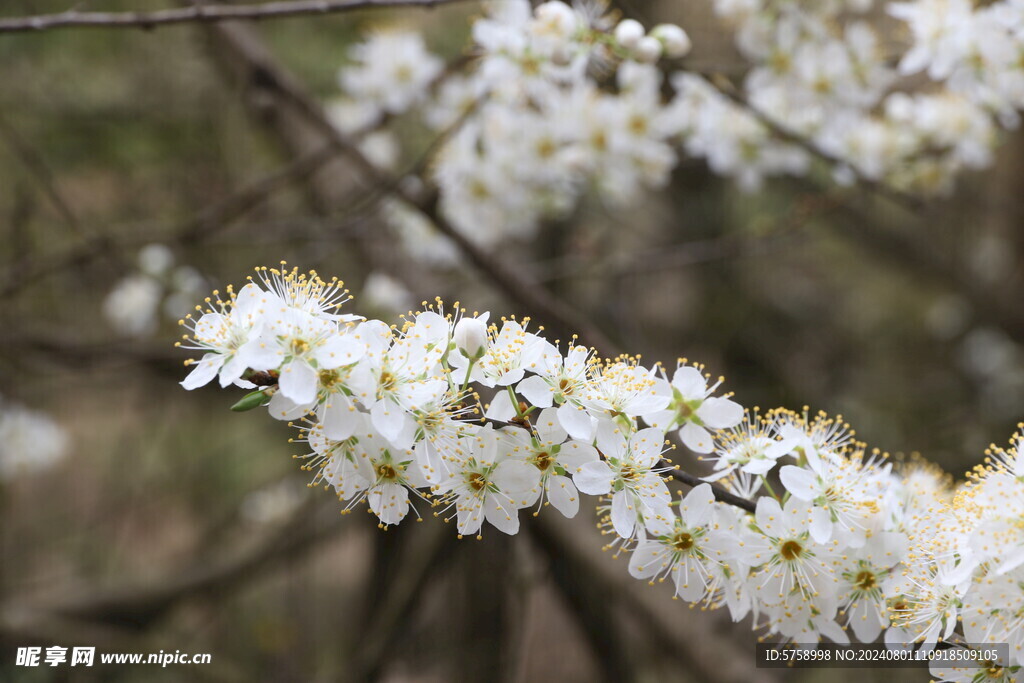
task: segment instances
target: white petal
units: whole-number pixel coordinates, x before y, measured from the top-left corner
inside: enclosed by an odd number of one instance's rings
[[[878,638],[883,627],[877,604],[866,596],[860,598],[855,606],[848,610],[848,623],[859,641],[865,643],[872,643]]]
[[[295,420],[307,414],[316,404],[297,404],[289,399],[280,390],[274,394],[269,403],[268,408],[269,413],[274,419],[283,420]]]
[[[388,483],[377,487],[368,492],[367,499],[370,509],[378,516],[382,523],[389,525],[398,524],[406,515],[409,509],[408,490],[403,486],[392,483]]]
[[[553,405],[554,388],[540,376],[533,375],[520,382],[516,388],[517,392],[523,396],[530,404],[542,408],[547,408]]]
[[[646,420],[646,416],[657,414],[664,410],[668,406],[671,401],[671,396],[667,395],[657,395],[652,393],[641,397],[634,400],[625,408],[624,412],[629,415],[634,417],[639,416],[645,417],[645,420],[649,425],[650,421]]]
[[[744,417],[744,410],[741,405],[729,399],[718,397],[712,397],[705,400],[697,410],[697,415],[706,426],[712,429],[725,429],[738,425]]]
[[[833,525],[830,514],[825,508],[816,507],[811,510],[809,529],[812,538],[818,543],[825,544],[832,538]]]
[[[355,363],[365,354],[366,347],[349,335],[333,334],[324,341],[313,353],[320,368],[331,369]]]
[[[224,363],[219,375],[219,382],[222,387],[226,387],[232,384],[238,383],[247,368],[246,364],[243,359],[237,353]]]
[[[533,423],[540,441],[545,444],[552,445],[562,444],[567,439],[567,433],[560,424],[558,417],[557,409],[552,408],[548,408],[540,412],[539,416],[533,420]]]
[[[457,504],[457,529],[459,534],[466,535],[476,534],[480,530],[484,517],[483,507],[477,499],[460,498]]]
[[[756,507],[755,517],[758,527],[766,534],[773,537],[779,537],[784,529],[784,522],[782,509],[779,504],[774,498],[768,496],[764,496],[758,499]]]
[[[373,405],[371,409],[371,417],[374,427],[388,440],[395,440],[401,431],[406,417],[405,412],[395,403],[386,399],[382,399]]]
[[[589,495],[602,495],[610,493],[613,474],[608,465],[602,461],[594,461],[583,464],[574,474],[572,478],[579,491]]]
[[[491,476],[491,480],[504,493],[516,501],[525,498],[527,494],[538,490],[540,476],[540,472],[534,465],[518,460],[507,459],[501,462],[496,468]]]
[[[558,417],[562,426],[572,438],[584,441],[590,441],[593,439],[595,427],[594,421],[586,410],[570,403],[566,403],[558,408]]]
[[[494,421],[503,422],[507,422],[516,416],[516,410],[507,391],[501,390],[495,396],[488,408],[485,414],[486,418]]]
[[[613,527],[619,536],[627,539],[632,537],[633,532],[636,520],[636,514],[634,508],[631,494],[625,490],[614,493],[612,500],[612,507],[611,516]]]
[[[678,597],[687,602],[695,602],[705,595],[707,587],[702,569],[702,565],[691,557],[685,557],[676,567],[673,572],[673,579]]]
[[[571,441],[562,445],[557,456],[558,462],[566,469],[569,474],[573,473],[585,463],[599,460],[598,454],[595,448],[589,444],[578,441]]]
[[[680,514],[685,524],[692,528],[705,526],[710,520],[714,507],[715,498],[710,484],[700,484],[692,489],[680,503]]]
[[[771,471],[776,463],[776,461],[768,458],[757,458],[751,460],[739,468],[743,471],[756,476],[766,474]]]
[[[350,400],[343,395],[336,394],[329,397],[320,410],[320,422],[323,426],[325,435],[332,440],[344,440],[353,435],[363,420],[362,415],[352,404]]]
[[[489,424],[486,427],[479,430],[473,437],[473,445],[472,455],[480,464],[487,465],[494,463],[499,456],[508,456],[508,442],[500,438],[498,433],[492,429]]]
[[[484,513],[487,521],[504,533],[511,535],[518,533],[519,528],[518,509],[500,495],[489,494],[484,501]]]
[[[702,373],[696,368],[692,366],[684,366],[677,369],[673,377],[672,384],[681,394],[685,400],[703,399],[707,391],[706,379]]]
[[[628,448],[627,434],[624,433],[619,425],[613,421],[603,419],[598,421],[596,442],[599,450],[608,458],[612,458],[621,459],[626,455]]]
[[[250,368],[257,371],[277,370],[284,358],[284,354],[281,350],[275,337],[259,335],[250,339],[237,350],[236,356]]]
[[[417,443],[414,451],[417,463],[420,471],[428,482],[432,484],[440,483],[449,473],[446,465],[440,454],[430,441],[426,439],[422,439]]]
[[[568,477],[557,475],[552,475],[547,478],[546,486],[547,500],[562,514],[568,518],[573,518],[579,510],[579,492]]]
[[[668,430],[678,414],[678,410],[665,410],[655,412],[644,416],[644,420],[649,426],[659,428],[663,430]]]
[[[664,433],[658,428],[648,428],[639,431],[630,438],[630,448],[633,461],[643,468],[649,468],[655,465],[664,449]]]
[[[666,502],[664,505],[658,506],[645,505],[645,509],[643,510],[644,526],[650,534],[656,537],[667,536],[672,534],[675,527],[676,519],[675,515],[672,511],[670,505]]]
[[[814,500],[818,495],[816,484],[818,480],[816,475],[812,472],[793,465],[787,465],[782,467],[779,473],[780,479],[787,490],[795,497],[801,500],[808,501]]]
[[[281,368],[279,383],[280,392],[297,404],[308,404],[316,401],[317,395],[318,376],[315,370],[305,362],[300,360],[293,360]]]
[[[660,543],[645,539],[638,544],[631,557],[628,570],[631,576],[638,579],[645,579],[650,578],[665,569],[668,553],[665,547]]]
[[[702,427],[688,421],[679,431],[679,435],[685,446],[694,452],[703,454],[712,452],[713,448],[713,441],[709,432]]]
[[[219,354],[205,354],[203,358],[199,363],[195,364],[193,369],[180,384],[187,390],[193,390],[209,383],[217,374],[224,362],[224,356]]]

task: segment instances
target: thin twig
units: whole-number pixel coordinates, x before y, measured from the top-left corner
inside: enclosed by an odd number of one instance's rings
[[[4,117],[0,114],[0,134],[7,142],[12,151],[22,162],[30,173],[36,180],[44,193],[72,232],[80,236],[83,232],[79,221],[75,213],[57,188],[52,172],[42,157],[18,132]]]
[[[313,15],[323,15],[364,9],[402,7],[432,8],[467,0],[296,0],[246,5],[199,5],[191,7],[167,9],[148,12],[80,12],[75,10],[59,13],[16,18],[0,19],[0,33],[36,32],[61,28],[77,27],[82,28],[133,28],[149,30],[159,26],[189,23],[211,23],[235,20],[264,20]]]

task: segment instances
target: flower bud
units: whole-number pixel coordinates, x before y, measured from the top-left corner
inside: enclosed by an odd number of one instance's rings
[[[634,51],[637,61],[644,63],[655,63],[661,56],[663,51],[662,44],[658,39],[651,36],[645,36],[639,40]]]
[[[482,357],[486,351],[488,338],[487,333],[487,321],[488,313],[478,317],[470,318],[462,318],[456,325],[453,332],[453,340],[457,348],[471,360],[476,360]]]
[[[690,38],[682,28],[673,24],[662,24],[657,26],[651,31],[651,35],[659,40],[663,44],[665,55],[671,58],[680,58],[689,53],[692,48],[692,44]]]
[[[578,19],[573,9],[559,0],[552,0],[537,7],[535,11],[535,18],[544,25],[548,32],[566,38],[570,37],[577,29]]]
[[[630,19],[626,19],[617,24],[614,34],[615,40],[623,47],[631,50],[636,48],[640,40],[644,37],[645,33],[643,26],[637,21]]]

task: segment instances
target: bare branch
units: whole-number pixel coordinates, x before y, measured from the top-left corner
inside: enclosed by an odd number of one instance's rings
[[[84,28],[135,28],[148,30],[159,26],[189,23],[210,23],[234,20],[262,20],[314,15],[321,15],[373,8],[408,7],[432,8],[467,0],[296,0],[246,5],[203,5],[146,12],[79,12],[74,10],[61,13],[4,19],[0,19],[0,33],[36,32],[61,28],[77,27]]]
[[[0,134],[5,140],[15,155],[22,161],[26,168],[39,184],[43,192],[73,233],[81,235],[82,231],[78,218],[68,203],[57,188],[52,172],[42,157],[7,121],[4,117],[0,114]]]

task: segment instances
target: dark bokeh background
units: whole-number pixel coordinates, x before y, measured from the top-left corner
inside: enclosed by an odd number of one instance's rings
[[[70,670],[14,669],[16,645],[94,645],[112,652],[211,652],[213,665],[161,670],[128,667],[75,671],[72,680],[625,680],[928,680],[926,671],[821,671],[808,674],[753,669],[754,634],[721,613],[701,613],[669,599],[670,588],[630,580],[623,560],[602,554],[591,508],[568,524],[553,514],[526,519],[519,537],[456,542],[453,529],[431,519],[383,533],[363,513],[340,517],[332,495],[306,489],[286,427],[260,413],[229,413],[237,394],[208,388],[188,395],[176,383],[184,375],[173,321],[141,340],[117,334],[102,314],[103,301],[148,243],[164,243],[215,286],[242,282],[253,266],[287,261],[347,280],[361,313],[393,317],[396,312],[358,297],[371,272],[400,280],[415,301],[440,295],[475,309],[523,315],[470,266],[436,267],[400,247],[374,212],[352,211],[359,177],[342,161],[250,197],[244,192],[316,145],[316,136],[241,64],[230,33],[189,25],[154,31],[74,30],[0,37],[0,395],[54,415],[70,436],[69,456],[52,470],[0,483],[0,679],[63,680]],[[615,342],[648,361],[701,360],[748,406],[806,406],[844,415],[864,441],[895,454],[920,453],[955,474],[975,464],[990,441],[1004,442],[1024,414],[1021,138],[1007,134],[993,170],[961,178],[953,195],[910,210],[858,188],[836,188],[824,169],[805,179],[771,181],[759,194],[745,195],[695,161],[683,161],[668,187],[630,208],[612,209],[593,196],[570,217],[544,226],[536,240],[503,243],[500,258],[580,311]],[[433,12],[364,13],[280,21],[245,27],[305,89],[324,101],[337,95],[334,74],[362,29],[397,20],[426,30],[432,47],[451,59],[464,45],[473,5]],[[664,0],[643,6],[645,17],[680,22],[695,38],[695,60],[726,70],[738,68],[726,37],[701,2],[683,12]],[[416,125],[399,119],[392,125],[407,144],[407,165],[431,142]],[[64,10],[67,2],[7,0],[0,13],[13,16]],[[87,9],[158,8],[158,2],[91,1]]]

